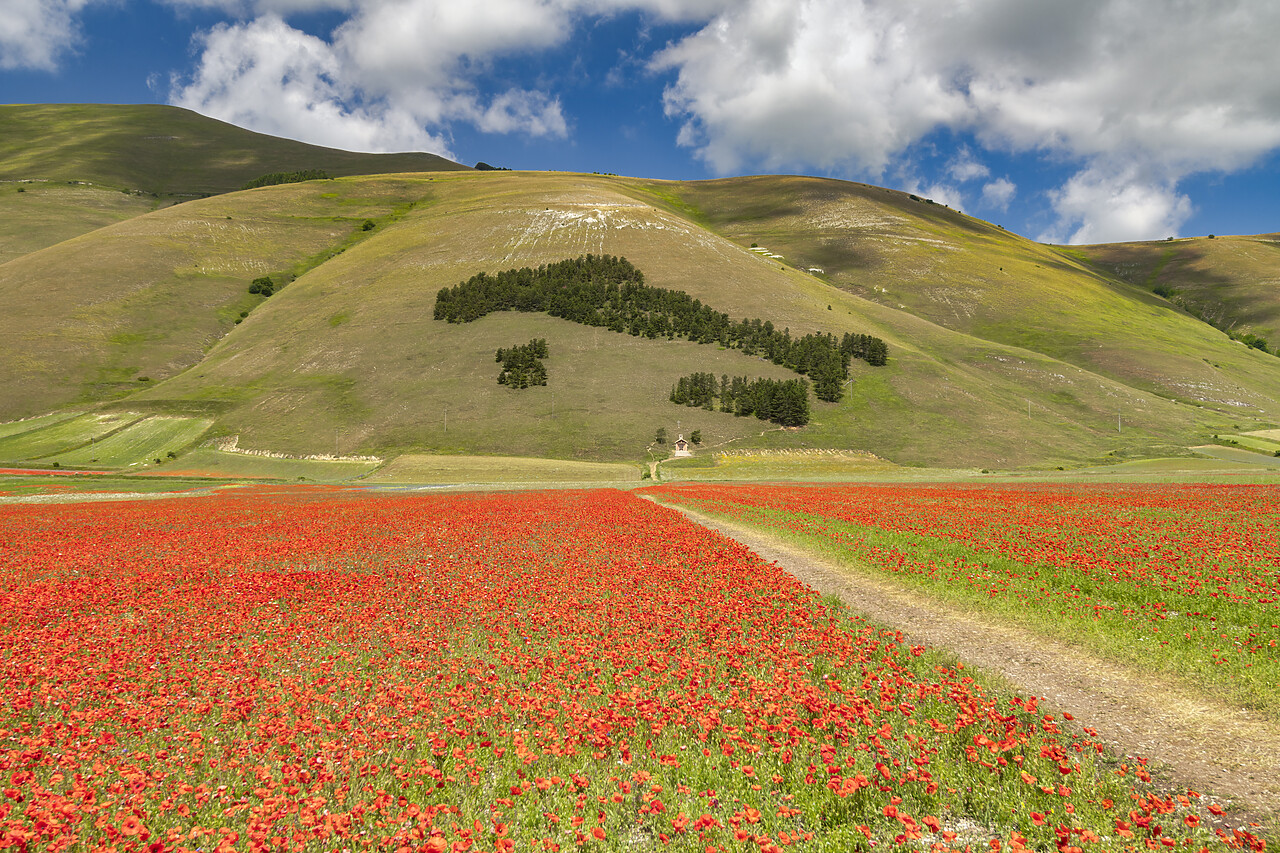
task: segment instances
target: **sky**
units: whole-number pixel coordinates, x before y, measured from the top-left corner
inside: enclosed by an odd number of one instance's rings
[[[748,174],[806,174],[853,180],[914,192],[1043,242],[1086,243],[1280,231],[1280,3],[1272,0],[472,0],[0,0],[0,101],[8,103],[167,103],[264,133],[357,151],[430,151],[470,165],[480,161],[516,169],[604,172],[651,178],[699,179]]]

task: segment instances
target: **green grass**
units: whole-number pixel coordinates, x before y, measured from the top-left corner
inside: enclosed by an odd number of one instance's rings
[[[390,178],[354,182],[344,179],[325,184],[340,200],[322,199],[318,184],[291,185],[191,202],[101,229],[53,250],[26,255],[0,267],[0,308],[10,326],[0,349],[0,417],[17,418],[69,405],[122,398],[144,388],[143,376],[156,383],[200,361],[211,346],[237,328],[235,318],[248,309],[252,318],[289,289],[265,301],[246,292],[251,280],[263,274],[300,274],[341,254],[382,229],[364,233],[360,226],[366,218],[391,223],[410,202],[430,195],[431,181]],[[41,281],[40,299],[32,299],[29,281]]]
[[[64,411],[7,423],[0,424],[0,440],[22,433],[30,432],[70,420],[80,414],[76,412]]]
[[[131,412],[84,414],[65,421],[52,421],[38,428],[0,438],[0,460],[11,462],[38,460],[91,444],[95,441],[142,419],[144,415]]]
[[[363,154],[335,150],[251,132],[180,108],[158,105],[114,106],[116,105],[0,105],[0,124],[6,131],[0,142],[0,180],[84,181],[117,189],[136,190],[160,196],[194,197],[235,191],[251,180],[270,173],[320,169],[333,176],[466,169],[460,165],[431,154]]]
[[[96,493],[118,495],[178,493],[224,486],[202,478],[148,478],[107,474],[78,474],[73,476],[63,475],[0,475],[0,500],[38,496],[65,496],[72,501],[77,495]]]
[[[95,466],[121,468],[155,463],[155,459],[168,459],[170,453],[178,454],[193,445],[212,425],[212,421],[207,419],[152,416],[132,424],[90,445],[49,457],[46,461],[57,462],[64,467]]]
[[[149,212],[155,205],[155,199],[111,189],[42,181],[16,184],[0,183],[0,264],[92,231]]]
[[[629,465],[515,457],[437,456],[407,454],[396,458],[363,480],[368,483],[476,484],[597,483],[630,483],[640,480],[639,466]]]
[[[1251,332],[1267,339],[1272,350],[1280,346],[1280,299],[1276,292],[1278,234],[1251,236],[1226,236],[1078,247],[1075,251],[1083,259],[1112,275],[1151,291],[1158,287],[1170,293],[1169,302],[1191,312],[1218,327],[1240,333]]]

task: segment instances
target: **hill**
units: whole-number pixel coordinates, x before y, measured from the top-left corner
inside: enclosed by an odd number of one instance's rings
[[[240,190],[247,183],[268,174],[320,170],[332,176],[458,170],[468,168],[436,155],[423,153],[366,154],[321,147],[249,131],[181,108],[158,105],[0,105],[0,248],[0,263],[94,230],[179,201]]]
[[[1215,433],[1270,427],[1280,420],[1280,359],[1241,345],[1161,299],[1068,254],[901,193],[838,181],[774,177],[687,183],[567,174],[456,171],[426,175],[383,175],[269,187],[192,201],[121,222],[0,265],[0,307],[22,333],[0,345],[0,418],[17,418],[91,403],[138,417],[165,415],[212,421],[207,436],[236,435],[239,446],[295,454],[468,453],[617,461],[644,460],[659,425],[672,434],[699,429],[707,446],[744,449],[827,448],[864,450],[899,463],[1003,468],[1185,453]],[[673,405],[667,400],[675,378],[695,371],[786,379],[794,373],[736,350],[614,333],[538,314],[503,311],[463,325],[433,320],[435,293],[477,273],[553,262],[587,253],[627,256],[653,285],[686,292],[732,318],[765,318],[797,336],[810,332],[871,334],[888,341],[890,364],[876,369],[856,361],[847,394],[839,404],[815,403],[809,426],[789,431],[758,420]],[[536,337],[549,341],[549,386],[518,391],[497,384],[494,351]],[[295,279],[267,299],[246,292],[258,275]]]
[[[1198,318],[1234,336],[1253,335],[1264,340],[1271,349],[1280,344],[1280,233],[1249,236],[1203,237],[1158,241],[1073,247],[1067,251],[1112,276],[1135,285],[1165,299]]]
[[[467,169],[438,155],[422,153],[366,154],[322,147],[253,132],[177,107],[158,105],[85,105],[0,105],[0,124],[6,128],[0,139],[0,181],[72,181],[158,196],[203,196],[234,191],[264,174],[319,169],[333,176]]]

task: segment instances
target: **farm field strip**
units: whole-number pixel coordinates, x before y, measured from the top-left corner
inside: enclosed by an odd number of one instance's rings
[[[1158,793],[1140,759],[1109,759],[1090,738],[1067,734],[1029,698],[997,695],[925,647],[907,647],[900,634],[854,619],[746,549],[626,492],[607,490],[486,495],[374,496],[339,489],[250,487],[214,496],[169,501],[0,508],[0,848],[54,850],[597,850],[670,849],[698,851],[1052,849],[1071,851],[1145,849],[1151,844],[1209,850],[1263,847],[1246,831],[1209,828],[1223,810],[1195,792]]]
[[[124,412],[104,414],[82,414],[68,420],[40,419],[40,426],[0,438],[0,459],[8,461],[33,460],[63,451],[70,447],[90,443],[144,418],[142,414]]]
[[[1274,487],[1190,485],[957,485],[725,486],[682,484],[648,488],[643,491],[664,501],[766,529],[838,561],[1083,646],[1105,656],[1183,679],[1197,689],[1247,704],[1275,718],[1280,717],[1280,495]]]

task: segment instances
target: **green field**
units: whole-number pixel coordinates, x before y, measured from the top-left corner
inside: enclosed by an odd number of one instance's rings
[[[37,428],[19,432],[0,438],[0,460],[11,462],[39,460],[76,448],[91,445],[101,438],[141,420],[146,416],[133,412],[83,414],[68,420],[43,421]]]
[[[407,454],[397,458],[362,480],[371,484],[413,483],[436,484],[458,484],[629,483],[640,479],[640,468],[630,465],[513,457],[442,456]]]
[[[213,422],[207,419],[154,416],[136,422],[88,446],[50,457],[47,461],[56,462],[65,467],[92,466],[115,468],[153,464],[159,459],[188,450],[208,429]]]

